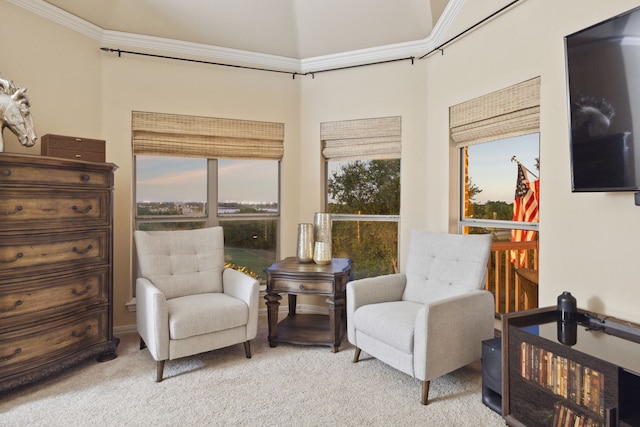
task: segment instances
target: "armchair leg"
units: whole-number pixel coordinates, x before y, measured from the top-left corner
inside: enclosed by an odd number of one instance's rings
[[[251,357],[250,341],[246,341],[244,342],[244,346],[246,357],[247,358],[251,358],[252,356]]]
[[[161,382],[163,378],[163,372],[165,361],[163,360],[161,361],[157,361],[157,377],[156,382]]]
[[[356,347],[355,350],[354,356],[352,362],[352,363],[356,363],[358,362],[361,351],[362,350],[358,347]]]
[[[430,381],[423,381],[422,383],[422,387],[421,404],[423,405],[427,405],[428,401],[428,397]]]
[[[140,337],[140,348],[139,346],[140,350],[141,350],[146,348],[146,344],[143,339],[144,338]]]

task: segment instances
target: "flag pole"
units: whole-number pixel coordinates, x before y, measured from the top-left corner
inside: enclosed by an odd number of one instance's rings
[[[511,162],[515,162],[519,165],[522,165],[533,177],[537,179],[539,177],[535,174],[528,168],[524,165],[520,163],[515,155],[511,157]]]

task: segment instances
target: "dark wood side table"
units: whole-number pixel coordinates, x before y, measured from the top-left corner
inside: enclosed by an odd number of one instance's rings
[[[312,263],[299,263],[295,257],[290,257],[275,263],[264,270],[267,274],[267,288],[265,297],[268,313],[268,339],[271,347],[276,347],[278,342],[284,342],[298,344],[328,345],[332,347],[332,352],[337,352],[346,329],[345,301],[346,291],[346,285],[349,280],[350,270],[350,260],[343,258],[333,258],[331,264],[323,265]],[[326,295],[330,315],[314,314],[296,314],[297,295]],[[286,318],[278,323],[278,315],[281,297],[280,293],[288,293],[289,312]]]

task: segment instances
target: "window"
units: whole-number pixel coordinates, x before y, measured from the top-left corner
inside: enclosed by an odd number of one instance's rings
[[[284,128],[282,124],[274,123],[138,112],[134,112],[132,117],[134,161],[135,165],[136,229],[148,230],[192,229],[220,225],[225,229],[225,261],[236,268],[260,278],[264,275],[263,270],[277,260],[278,247],[280,162],[283,151]]]
[[[135,157],[135,167],[136,221],[137,229],[146,230],[179,229],[189,229],[206,227],[208,220],[208,168],[206,159],[140,155]]]
[[[321,129],[326,179],[325,183],[326,211],[332,214],[332,253],[334,257],[350,258],[352,263],[352,274],[354,278],[370,277],[398,271],[398,243],[400,200],[400,117],[385,118],[323,123]]]
[[[532,240],[535,233],[520,233],[515,230],[534,231],[538,228],[537,204],[539,200],[539,173],[533,172],[539,170],[539,104],[540,78],[535,78],[451,107],[450,112],[450,126],[451,136],[460,152],[461,165],[460,194],[460,226],[464,233],[481,230],[494,232],[494,241],[509,240],[518,237]],[[527,215],[521,215],[520,203],[525,195],[524,191],[517,197],[516,188],[529,190]]]
[[[459,213],[459,227],[461,233],[492,233],[494,241],[487,280],[486,289],[494,292],[496,312],[502,313],[537,307],[537,282],[535,295],[524,295],[520,277],[537,277],[538,263],[538,208],[540,200],[539,146],[540,78],[535,78],[450,107],[450,128],[451,138],[456,145],[460,160]]]
[[[511,241],[515,239],[515,230],[536,231],[538,227],[537,205],[539,200],[539,185],[540,181],[539,164],[539,134],[509,138],[460,148],[462,174],[460,225],[474,232],[479,232],[483,229],[494,234],[494,241]],[[529,187],[533,197],[529,204],[536,203],[529,210],[528,216],[519,216],[518,212],[525,212],[516,203],[516,191],[522,180],[520,173],[520,167],[524,168],[524,185]]]
[[[278,190],[279,162],[264,160],[217,160],[142,155],[136,157],[136,228],[142,230],[166,230],[193,229],[216,225],[224,226],[225,242],[225,261],[260,278],[264,269],[276,261],[279,211]],[[209,192],[208,188],[217,188],[217,192]],[[211,210],[212,205],[218,208]]]
[[[264,278],[263,270],[277,260],[278,221],[279,217],[279,162],[268,160],[218,160],[218,201],[217,208],[218,224],[224,227],[225,241],[225,256],[227,261],[232,264],[245,267],[259,277]]]

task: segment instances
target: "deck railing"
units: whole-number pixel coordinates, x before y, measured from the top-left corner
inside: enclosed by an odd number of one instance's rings
[[[531,298],[528,294],[526,299],[523,284],[528,281],[521,276],[523,271],[533,272],[537,277],[538,263],[538,241],[529,242],[493,242],[491,255],[488,265],[488,271],[485,289],[493,293],[495,298],[496,313],[507,313],[537,307],[537,279],[534,285],[536,298]],[[512,256],[516,257],[520,254],[523,259],[523,266],[511,261]],[[521,274],[517,274],[517,269],[522,269]]]

